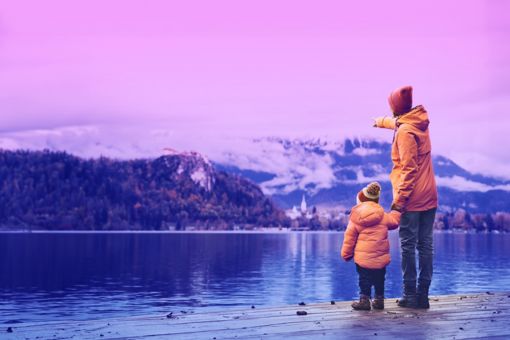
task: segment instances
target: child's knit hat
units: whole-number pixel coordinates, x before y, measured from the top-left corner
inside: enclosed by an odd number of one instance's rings
[[[381,190],[381,185],[377,182],[372,182],[369,184],[358,193],[357,198],[358,203],[362,202],[371,201],[378,203],[379,203],[379,199]]]
[[[395,116],[401,115],[408,112],[412,109],[412,98],[413,88],[410,86],[405,86],[396,89],[389,94],[388,100],[390,107]]]

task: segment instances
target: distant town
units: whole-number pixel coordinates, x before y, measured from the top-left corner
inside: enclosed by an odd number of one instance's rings
[[[510,232],[510,213],[503,212],[491,213],[470,213],[463,209],[459,209],[454,212],[437,212],[434,227],[437,230],[441,230],[487,232]],[[349,215],[350,211],[333,207],[323,208],[315,206],[309,207],[306,200],[306,196],[303,194],[300,206],[294,206],[290,209],[286,211],[286,215],[291,219],[290,225],[290,229],[298,231],[321,230],[345,230],[349,220]]]

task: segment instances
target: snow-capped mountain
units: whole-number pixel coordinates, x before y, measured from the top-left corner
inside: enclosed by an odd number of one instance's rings
[[[191,135],[179,129],[95,126],[81,126],[5,133],[0,134],[0,149],[19,149],[65,151],[84,158],[95,158],[103,156],[119,159],[155,158],[174,152],[183,154],[183,150],[195,150],[208,157],[210,161],[204,158],[204,164],[191,172],[195,181],[206,187],[210,185],[204,173],[211,164],[221,170],[242,175],[256,183],[283,208],[289,208],[300,203],[304,193],[310,205],[325,205],[348,209],[355,201],[355,195],[362,185],[374,180],[380,181],[383,187],[382,204],[388,207],[391,200],[391,188],[388,177],[392,166],[390,158],[391,143],[367,138],[336,139],[328,138],[289,138],[275,137],[253,138],[242,137],[218,138],[213,131],[203,131],[199,134]],[[473,212],[510,211],[510,180],[480,175],[464,169],[448,158],[435,154],[433,159],[437,182],[439,187],[441,209],[445,211],[461,208]]]
[[[367,139],[347,139],[341,142],[321,139],[299,139],[291,140],[279,138],[254,139],[252,152],[238,154],[231,152],[225,152],[224,159],[215,166],[226,171],[240,174],[256,182],[284,208],[289,208],[300,203],[303,193],[311,205],[342,206],[347,209],[355,203],[355,195],[364,184],[373,181],[381,182],[383,189],[381,203],[389,207],[392,197],[389,176],[392,166],[390,155],[391,149],[390,143]],[[461,208],[475,212],[484,212],[505,211],[510,209],[510,181],[471,173],[460,167],[451,160],[439,155],[434,155],[433,162],[440,194],[440,210],[447,211]]]

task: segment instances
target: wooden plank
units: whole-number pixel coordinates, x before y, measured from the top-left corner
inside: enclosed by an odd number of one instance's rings
[[[279,338],[287,336],[304,337],[320,336],[324,338],[359,337],[375,336],[375,332],[380,337],[400,337],[404,334],[417,338],[428,337],[444,338],[449,337],[463,338],[486,336],[510,336],[510,294],[505,291],[493,294],[476,294],[432,297],[431,310],[418,310],[398,308],[394,299],[387,299],[385,303],[387,307],[384,311],[356,312],[350,308],[351,301],[339,302],[334,305],[327,303],[250,309],[228,310],[222,312],[185,314],[177,313],[178,317],[169,319],[163,315],[71,322],[54,322],[8,325],[0,325],[4,329],[12,327],[13,333],[0,333],[7,339],[40,339],[44,338],[65,339],[73,338],[86,339],[109,339],[124,338],[137,339],[174,337],[179,339],[246,338],[268,337]],[[309,313],[305,316],[296,316],[296,310],[304,310]]]
[[[168,320],[162,317],[156,318],[142,318],[134,320],[129,320],[123,319],[116,321],[122,323],[128,323],[141,326],[150,326],[153,324],[171,324],[173,327],[178,326],[183,327],[187,324],[191,324],[196,327],[200,326],[203,324],[208,324],[214,320],[214,325],[218,325],[232,321],[243,321],[247,322],[259,319],[261,320],[294,317],[295,312],[289,313],[267,314],[262,316],[244,315],[223,315],[219,318],[213,315],[200,315],[200,319],[195,319],[188,317],[183,318],[184,322],[177,320]],[[358,312],[351,312],[347,313],[345,309],[341,308],[337,308],[324,311],[302,308],[309,311],[308,319],[312,319],[320,317],[333,316],[342,319],[357,317]],[[474,313],[478,313],[484,315],[490,312],[494,313],[503,311],[507,312],[508,306],[506,308],[499,307],[483,310],[476,308],[472,308],[467,311],[464,307],[462,313],[456,312],[458,318],[464,314],[470,315]],[[391,314],[394,318],[403,317],[414,317],[419,314],[411,310],[405,310],[397,309],[394,312],[389,309],[384,312],[373,312],[376,313],[386,313]],[[102,327],[108,323],[100,320],[96,322],[78,323],[76,327],[89,327],[93,328]],[[437,310],[433,304],[433,309],[426,312],[428,317],[435,316],[433,315],[444,312]],[[52,324],[53,329],[59,325]]]
[[[133,323],[132,324],[142,328],[149,327],[153,326],[148,323],[144,323],[144,321],[140,320],[141,324],[137,325]],[[221,325],[219,324],[229,322],[234,320],[231,319],[229,320],[219,320],[213,323],[216,327]],[[94,325],[92,328],[90,324],[89,327],[83,327],[89,329],[100,329],[101,327],[106,328],[107,324],[101,325]],[[394,318],[403,317],[414,317],[414,314],[410,313],[410,314],[399,315],[399,316],[395,315]],[[172,322],[163,322],[159,324],[165,324],[174,327],[176,326],[170,323]],[[323,320],[325,317],[330,317],[330,315],[323,314],[321,317]],[[195,324],[195,328],[202,328],[203,325]],[[294,315],[290,316],[286,314],[285,318],[290,318],[288,317],[294,318]],[[282,323],[286,322],[283,320],[278,320],[278,322]],[[334,317],[338,320],[343,319],[336,317],[334,314]],[[237,320],[240,322],[248,320]],[[470,318],[469,312],[467,318]],[[258,324],[254,326],[262,326]],[[309,318],[313,321],[315,319]],[[229,328],[226,326],[222,328]],[[76,326],[80,328],[80,325]],[[355,314],[359,312],[354,312]],[[268,318],[266,321],[270,319]],[[209,323],[205,323],[206,325]],[[478,315],[475,316],[478,317]]]

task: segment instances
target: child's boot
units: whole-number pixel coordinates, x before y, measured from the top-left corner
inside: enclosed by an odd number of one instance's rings
[[[417,297],[417,308],[425,309],[429,309],[430,307],[428,294],[429,292],[429,285],[421,283],[418,284]]]
[[[374,298],[374,300],[372,302],[372,307],[375,309],[381,310],[384,309],[384,296],[380,296],[376,295]]]
[[[371,310],[371,308],[370,297],[366,295],[361,294],[360,297],[359,302],[355,302],[351,305],[354,310]]]
[[[417,308],[416,284],[405,284],[404,287],[404,293],[402,298],[398,300],[398,306],[402,307],[411,308]]]

